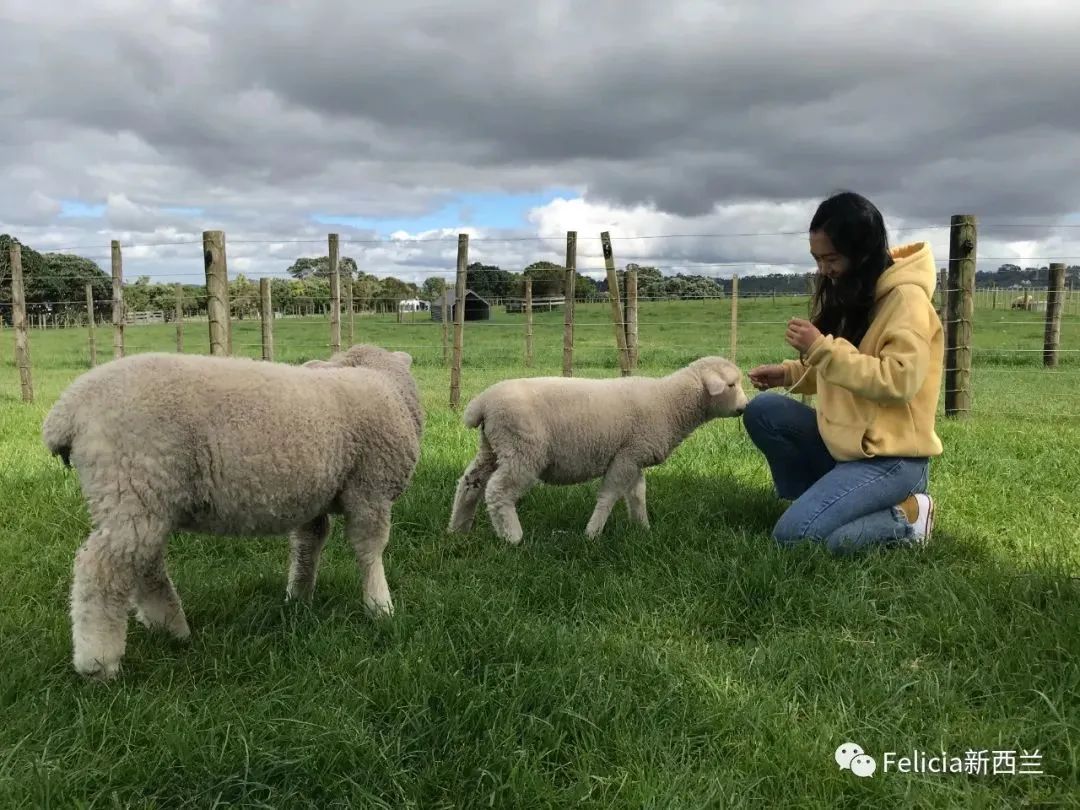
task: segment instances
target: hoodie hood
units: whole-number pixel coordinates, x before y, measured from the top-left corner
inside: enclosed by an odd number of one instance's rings
[[[893,265],[885,270],[879,278],[875,290],[875,298],[879,299],[898,286],[906,284],[915,284],[926,292],[927,296],[932,298],[937,282],[937,270],[929,242],[916,242],[892,248],[889,252],[894,261]]]

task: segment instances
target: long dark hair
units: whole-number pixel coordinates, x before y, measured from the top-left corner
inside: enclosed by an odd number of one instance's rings
[[[875,298],[875,288],[880,275],[894,262],[889,253],[888,238],[882,214],[868,199],[854,192],[844,191],[831,196],[820,204],[810,223],[809,232],[822,231],[828,236],[836,250],[849,261],[848,270],[836,280],[818,273],[813,296],[810,319],[822,333],[844,338],[857,346],[869,327],[870,314]]]

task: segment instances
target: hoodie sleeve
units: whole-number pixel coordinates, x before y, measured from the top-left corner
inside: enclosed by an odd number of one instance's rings
[[[816,394],[816,375],[814,367],[805,365],[800,359],[784,359],[781,363],[784,369],[784,386],[792,393],[811,395]]]
[[[857,347],[845,339],[823,334],[807,351],[806,361],[823,380],[846,389],[859,396],[875,401],[893,404],[910,402],[920,389],[928,371],[930,348],[930,323],[924,307],[913,306],[906,293],[893,294],[876,318],[886,320],[879,353],[875,356],[860,353]]]

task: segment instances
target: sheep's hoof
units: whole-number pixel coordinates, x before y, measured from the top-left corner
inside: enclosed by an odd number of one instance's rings
[[[120,671],[120,661],[104,663],[98,659],[83,659],[77,656],[74,661],[74,668],[78,674],[92,680],[107,682],[116,678]]]
[[[383,600],[370,597],[365,597],[365,606],[371,616],[376,619],[382,619],[391,617],[395,613],[392,601],[388,596]]]
[[[179,641],[187,641],[191,634],[186,618],[183,614],[171,614],[167,617],[158,619],[152,618],[145,613],[142,608],[137,608],[135,614],[135,620],[151,632],[163,632]]]

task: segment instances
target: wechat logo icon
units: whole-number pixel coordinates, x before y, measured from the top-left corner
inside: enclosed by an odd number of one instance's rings
[[[871,756],[865,753],[861,746],[851,742],[845,742],[836,749],[834,756],[835,761],[842,770],[847,769],[857,776],[863,778],[872,776],[876,772],[877,766],[875,759]]]

